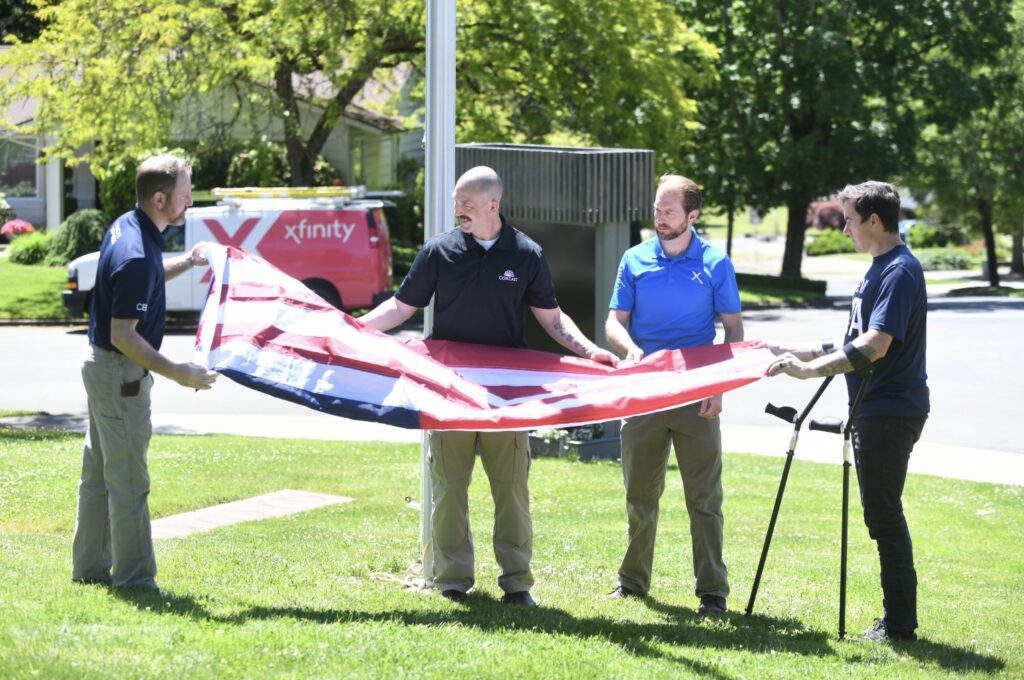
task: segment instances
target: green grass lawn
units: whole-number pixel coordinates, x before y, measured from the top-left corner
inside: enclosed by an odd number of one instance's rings
[[[747,209],[737,210],[734,214],[734,238],[741,238],[748,235],[768,235],[785,236],[787,229],[788,210],[784,207],[770,209],[757,224],[750,223],[750,215]],[[709,209],[702,212],[698,225],[711,237],[725,239],[727,230],[727,216],[724,211],[720,212],[714,209]]]
[[[1021,585],[1024,565],[1019,539],[1024,513],[1021,488],[912,476],[904,495],[919,563],[921,642],[896,646],[836,641],[840,468],[799,461],[794,466],[754,617],[742,616],[783,461],[729,453],[725,462],[727,551],[732,587],[731,614],[711,621],[698,618],[692,593],[689,539],[680,481],[673,469],[663,502],[654,587],[649,601],[606,602],[624,546],[625,521],[620,467],[538,458],[532,468],[536,588],[541,610],[501,606],[489,536],[491,502],[482,471],[471,488],[479,591],[461,606],[431,595],[404,591],[395,579],[415,557],[419,516],[403,499],[419,492],[418,446],[223,437],[155,437],[149,454],[154,518],[287,487],[352,496],[352,503],[156,543],[164,598],[70,584],[70,551],[81,436],[50,432],[0,432],[0,678],[185,677],[481,677],[750,678],[773,677],[1021,677],[1024,673]],[[880,612],[877,559],[855,506],[851,521],[848,629],[859,634]]]
[[[754,282],[744,282],[739,285],[740,296],[742,305],[746,308],[761,306],[776,307],[781,305],[790,306],[807,306],[827,302],[827,297],[824,293],[793,287],[788,287],[781,283],[773,283],[766,285]]]
[[[64,288],[67,280],[67,270],[62,267],[32,266],[15,264],[4,258],[0,258],[0,319],[63,319],[65,315],[61,299],[61,292]]]

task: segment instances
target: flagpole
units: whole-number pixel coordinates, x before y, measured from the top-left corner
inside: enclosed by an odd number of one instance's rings
[[[424,242],[448,229],[452,223],[451,197],[455,180],[455,84],[456,0],[427,0],[427,73],[425,151],[425,205]],[[423,560],[423,577],[430,584],[433,578],[433,556],[430,547],[430,534],[432,495],[429,461],[429,444],[427,432],[423,431],[421,447],[421,500],[420,549]],[[431,333],[433,321],[433,304],[424,309],[424,337]]]

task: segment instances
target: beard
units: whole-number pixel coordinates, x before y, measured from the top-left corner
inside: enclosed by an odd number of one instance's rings
[[[685,235],[689,228],[685,223],[676,229],[672,229],[667,227],[656,227],[657,234],[662,241],[670,241]]]

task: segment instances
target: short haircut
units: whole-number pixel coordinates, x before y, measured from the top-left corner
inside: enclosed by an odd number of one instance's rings
[[[898,192],[892,184],[879,181],[867,181],[856,185],[847,185],[838,195],[838,200],[845,204],[851,204],[862,220],[866,220],[871,214],[877,214],[887,232],[897,233],[900,213],[900,197]]]
[[[176,188],[179,175],[183,173],[191,174],[192,170],[191,164],[186,160],[170,154],[148,157],[140,163],[136,176],[136,187],[137,199],[140,203],[148,201],[158,192],[171,196]]]
[[[699,186],[693,181],[680,175],[666,174],[660,178],[656,194],[671,193],[678,197],[687,215],[694,210],[700,210],[702,206],[702,195]]]
[[[503,192],[503,184],[501,178],[492,168],[485,166],[477,166],[465,172],[457,181],[457,187],[475,194],[483,194],[492,199],[500,202]]]

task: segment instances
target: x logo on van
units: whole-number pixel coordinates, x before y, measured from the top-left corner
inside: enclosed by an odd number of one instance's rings
[[[252,217],[243,221],[233,236],[228,235],[224,229],[218,221],[213,219],[204,219],[203,222],[217,241],[221,244],[227,246],[233,246],[242,250],[243,243],[253,230],[258,223],[260,218],[256,217]],[[202,278],[200,283],[206,283],[210,281],[212,277],[212,270],[208,269]]]

